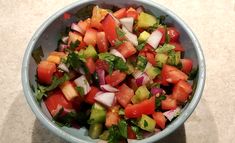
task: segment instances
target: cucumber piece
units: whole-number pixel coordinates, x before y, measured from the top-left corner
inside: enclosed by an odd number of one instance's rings
[[[181,53],[182,52],[178,52],[173,51],[169,52],[168,57],[167,64],[171,65],[176,66],[180,63]]]
[[[94,47],[90,45],[84,50],[84,54],[86,58],[91,57],[95,58],[97,55],[97,53]]]
[[[93,105],[91,111],[90,117],[88,122],[90,123],[88,124],[101,123],[105,122],[106,115],[106,111],[105,108],[100,105],[101,104],[96,103],[94,104]]]
[[[107,130],[105,130],[99,137],[99,139],[104,140],[108,140],[109,135],[109,131]]]
[[[138,40],[138,41],[143,42],[147,40],[149,37],[150,35],[151,34],[145,31],[144,31],[139,35]]]
[[[93,139],[97,139],[101,134],[103,129],[103,125],[100,123],[94,123],[96,124],[91,124],[88,132],[88,136],[89,136]]]
[[[127,62],[126,64],[128,68],[129,69],[125,72],[128,74],[132,74],[134,71],[135,70],[133,65],[131,63]]]
[[[156,121],[150,117],[146,115],[143,114],[138,122],[138,126],[142,129],[146,131],[153,132],[155,128],[156,124]]]
[[[136,66],[139,70],[144,71],[144,70],[146,66],[148,61],[147,60],[144,56],[139,56],[138,55],[137,60]]]
[[[161,53],[163,54],[160,53],[155,56],[155,61],[156,59],[157,65],[158,67],[162,67],[164,63],[165,65],[166,61],[167,63],[168,55]]]
[[[144,100],[149,98],[149,95],[150,93],[145,85],[142,86],[141,86],[136,90],[135,94],[132,98],[131,100],[133,104],[139,103],[140,102]]]
[[[159,68],[151,66],[152,67],[148,67],[145,72],[146,72],[150,79],[153,79],[162,72],[161,71]]]
[[[143,28],[147,28],[152,26],[157,23],[158,23],[160,22],[156,19],[157,18],[152,15],[148,14],[144,12],[141,12],[138,18],[137,25],[138,27]]]

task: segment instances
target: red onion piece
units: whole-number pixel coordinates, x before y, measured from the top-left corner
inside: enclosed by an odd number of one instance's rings
[[[105,91],[111,92],[115,92],[120,91],[116,88],[115,88],[108,84],[104,84],[106,85],[101,85],[100,88]]]
[[[68,46],[69,45],[62,44],[59,45],[59,50],[60,52],[64,52],[66,48],[67,50]]]
[[[143,74],[139,76],[136,80],[137,87],[138,86],[139,86],[147,84],[150,80],[150,79],[146,73],[143,73]]]
[[[95,98],[96,101],[108,107],[111,107],[114,101],[115,95],[114,93],[108,92],[104,92],[106,93],[97,94],[99,95],[96,94],[94,98]]]
[[[130,32],[132,32],[133,29],[134,19],[133,17],[127,17],[120,19],[121,24]]]
[[[76,23],[72,23],[71,28],[73,30],[78,32],[82,34],[84,34],[84,32]]]
[[[157,48],[161,39],[163,35],[160,31],[156,30],[153,32],[152,33],[149,38],[148,37],[147,43],[155,49]]]
[[[181,111],[181,108],[179,107],[175,108],[177,109],[167,111],[162,114],[170,121],[175,117],[179,115]]]
[[[124,62],[126,62],[126,60],[122,54],[117,50],[115,49],[111,49],[110,52],[112,54],[123,59]]]
[[[138,87],[142,85],[143,85],[144,77],[145,76],[140,76],[140,77],[136,79],[136,83]]]
[[[91,89],[91,88],[85,76],[83,75],[74,80],[75,84],[78,86],[82,87],[84,91],[84,94],[87,94]]]
[[[62,43],[68,43],[68,38],[69,40],[68,36],[64,36],[64,38],[63,36],[61,40],[64,42]]]
[[[160,94],[163,92],[163,89],[155,87],[154,86],[151,90],[151,94],[153,95]]]
[[[58,66],[58,68],[65,72],[69,73],[69,69],[68,68],[64,63],[60,63]]]
[[[125,36],[128,40],[129,41],[130,41],[133,45],[138,46],[138,42],[137,37],[136,35],[130,32],[124,27],[122,27],[123,32],[124,30]]]
[[[99,84],[102,85],[106,84],[105,83],[105,71],[101,69],[98,69],[97,72],[99,80]]]

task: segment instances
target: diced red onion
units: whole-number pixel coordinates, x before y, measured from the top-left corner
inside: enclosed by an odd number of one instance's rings
[[[130,32],[132,32],[133,29],[134,19],[133,17],[127,17],[120,19],[121,24]]]
[[[145,76],[140,76],[140,77],[136,79],[136,83],[138,87],[142,85],[143,85],[144,77]]]
[[[78,32],[82,34],[84,34],[84,32],[76,23],[72,23],[71,28],[73,30]]]
[[[100,69],[98,69],[97,72],[99,80],[99,84],[102,85],[106,84],[105,83],[105,71]]]
[[[64,38],[63,36],[61,40],[64,42],[62,43],[68,43],[68,38],[69,40],[68,36],[64,36]]]
[[[60,63],[58,66],[58,68],[68,73],[69,73],[69,69],[68,68],[64,63]]]
[[[155,87],[154,86],[151,90],[151,94],[153,95],[160,94],[163,92],[163,89]]]
[[[138,86],[144,85],[150,82],[150,79],[146,73],[143,73],[143,74],[139,76],[136,80],[137,87]]]
[[[82,87],[84,91],[84,94],[87,94],[91,89],[91,88],[85,76],[83,75],[74,80],[75,84],[78,86]]]
[[[156,30],[155,31],[151,33],[150,37],[148,38],[147,43],[155,49],[157,48],[161,39],[163,35],[160,31]]]
[[[111,49],[110,52],[112,54],[123,59],[124,62],[126,62],[126,60],[122,54],[117,50],[115,49]]]
[[[130,32],[124,27],[122,27],[123,32],[124,30],[125,36],[128,40],[129,41],[130,41],[133,45],[138,46],[138,42],[137,37],[136,35]]]
[[[96,101],[108,107],[111,107],[114,101],[115,94],[110,92],[104,92],[106,93],[97,94],[99,95],[96,94],[94,98]]]
[[[62,44],[59,45],[59,50],[60,52],[64,52],[66,48],[67,50],[68,46],[69,45]]]
[[[142,75],[144,73],[138,70],[135,70],[132,74],[134,77],[136,79]]]
[[[120,91],[116,88],[115,88],[108,84],[104,84],[106,85],[101,85],[100,88],[105,91],[111,92],[115,92]]]
[[[175,117],[179,115],[181,110],[181,108],[179,107],[175,108],[177,109],[167,111],[162,114],[170,121]]]
[[[78,69],[81,74],[85,75],[85,70],[84,72],[83,68],[79,67],[81,68]]]

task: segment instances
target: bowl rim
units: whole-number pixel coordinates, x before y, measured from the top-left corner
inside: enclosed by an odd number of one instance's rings
[[[26,49],[23,59],[22,67],[21,72],[21,78],[25,97],[31,109],[43,125],[48,129],[58,136],[70,142],[78,143],[87,143],[87,142],[72,135],[62,130],[52,122],[50,120],[38,107],[33,95],[32,91],[30,87],[29,78],[29,63],[32,51],[36,42],[45,29],[55,20],[60,16],[67,11],[81,5],[92,1],[90,0],[80,0],[69,5],[59,10],[47,19],[37,30],[32,37]],[[193,32],[185,22],[173,12],[167,8],[151,0],[146,1],[142,0],[135,0],[135,1],[148,4],[153,6],[163,11],[173,19],[179,23],[189,36],[192,40],[195,47],[196,54],[198,58],[198,65],[199,69],[198,74],[197,88],[196,89],[193,97],[184,112],[182,112],[180,116],[165,129],[157,134],[142,140],[137,141],[140,143],[153,142],[161,139],[165,137],[174,131],[179,127],[187,120],[194,110],[199,102],[204,88],[206,75],[206,71],[205,60],[201,46],[198,40]]]

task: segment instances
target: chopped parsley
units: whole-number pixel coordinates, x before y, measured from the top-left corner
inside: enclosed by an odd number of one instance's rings
[[[80,86],[77,86],[76,89],[78,91],[79,95],[84,96],[85,95],[84,90],[84,88]]]
[[[139,70],[144,71],[145,68],[147,64],[147,59],[143,56],[139,56],[138,55],[137,60],[136,66]]]
[[[124,38],[125,36],[125,32],[118,27],[116,27],[116,32],[119,38]]]
[[[189,74],[189,80],[194,80],[196,78],[198,71],[198,66],[197,68],[193,68],[191,72]]]
[[[39,47],[33,50],[32,55],[33,58],[37,64],[39,64],[41,60],[41,57],[44,57],[44,54],[41,46],[39,46]]]
[[[145,119],[144,121],[144,127],[147,127],[148,125],[148,123]]]
[[[143,43],[138,44],[138,46],[136,47],[138,51],[142,50],[146,44],[146,42],[141,42]]]
[[[155,101],[155,105],[156,109],[161,106],[161,101],[166,99],[166,97],[167,96],[163,95],[159,97],[156,97]]]

